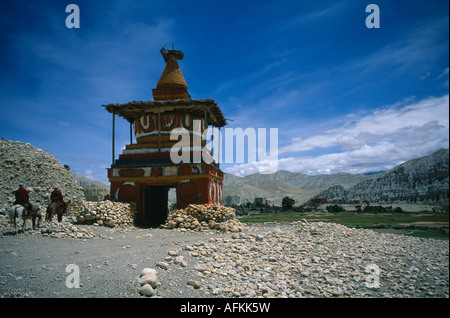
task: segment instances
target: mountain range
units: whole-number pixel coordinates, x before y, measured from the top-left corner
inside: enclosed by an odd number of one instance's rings
[[[329,201],[349,202],[354,200],[361,201],[365,200],[381,203],[418,203],[448,201],[449,195],[449,149],[441,149],[430,155],[405,162],[387,171],[368,175],[344,173],[321,175],[308,175],[281,170],[273,174],[256,174],[243,177],[239,177],[229,174],[225,174],[224,181],[224,205],[239,204],[248,202],[253,203],[255,198],[265,198],[269,204],[281,205],[282,198],[288,196],[295,199],[296,204],[304,203],[313,198],[320,198]]]
[[[82,187],[84,191],[85,199],[89,201],[99,201],[103,200],[106,196],[110,194],[110,186],[98,181],[93,180],[89,178],[78,175],[75,173],[73,173],[75,181]]]

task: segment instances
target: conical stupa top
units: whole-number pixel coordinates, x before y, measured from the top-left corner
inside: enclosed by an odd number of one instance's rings
[[[188,87],[177,61],[183,59],[184,55],[181,51],[175,50],[170,50],[166,51],[165,48],[161,48],[161,53],[166,63],[165,68],[157,84],[157,89],[174,88],[182,88],[187,90]]]

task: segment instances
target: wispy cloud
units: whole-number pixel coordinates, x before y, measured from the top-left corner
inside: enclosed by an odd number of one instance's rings
[[[408,71],[413,67],[421,72],[426,71],[427,73],[430,61],[439,61],[439,56],[448,50],[448,41],[443,41],[444,37],[448,37],[448,16],[447,18],[416,26],[411,26],[412,29],[408,30],[406,34],[395,40],[382,46],[377,50],[370,54],[348,65],[350,67],[354,67],[360,70],[359,76],[363,76],[375,72],[380,72],[380,68],[391,68],[391,76]]]
[[[151,25],[139,22],[114,27],[110,30],[82,35],[71,32],[64,28],[54,28],[53,40],[49,41],[37,34],[25,34],[18,36],[15,42],[17,51],[24,51],[28,53],[22,55],[23,66],[28,73],[32,73],[40,79],[42,90],[46,89],[53,95],[55,91],[55,83],[66,92],[81,90],[89,94],[81,97],[94,97],[100,99],[108,96],[126,98],[135,97],[138,89],[142,89],[142,78],[158,71],[154,63],[150,63],[145,59],[146,55],[156,55],[159,51],[161,44],[170,36],[173,25],[168,21],[161,21]],[[110,38],[114,36],[114,42]]]
[[[449,67],[447,67],[438,77],[438,78],[447,77],[449,76]]]
[[[439,79],[445,78],[445,80],[443,84],[444,86],[448,87],[449,85],[449,67],[448,67],[438,76],[438,80]]]
[[[65,121],[62,121],[57,124],[60,126],[64,127],[68,127],[71,125],[69,123]]]
[[[298,9],[301,13],[291,18],[276,25],[272,29],[272,31],[277,32],[284,32],[293,28],[300,28],[315,22],[324,22],[325,19],[331,16],[336,15],[342,12],[347,5],[345,2],[338,2],[331,5],[320,8],[315,7],[314,9]]]

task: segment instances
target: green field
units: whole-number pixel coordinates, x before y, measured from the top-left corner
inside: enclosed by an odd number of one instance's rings
[[[429,212],[419,213],[375,213],[353,212],[338,212],[334,213],[320,212],[289,212],[267,213],[259,213],[255,211],[247,216],[242,216],[238,219],[243,223],[285,222],[289,222],[298,221],[304,219],[310,222],[316,222],[320,221],[341,224],[351,227],[373,229],[383,229],[408,230],[408,235],[420,237],[433,237],[448,238],[448,231],[449,213],[433,213]]]

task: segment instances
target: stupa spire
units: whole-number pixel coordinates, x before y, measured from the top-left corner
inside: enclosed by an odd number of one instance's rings
[[[184,55],[182,51],[171,49],[173,50],[167,50],[163,47],[160,52],[166,64],[165,68],[157,84],[156,89],[153,89],[153,94],[154,100],[169,100],[184,99],[188,99],[191,97],[187,91],[188,87],[177,61],[183,59]]]

